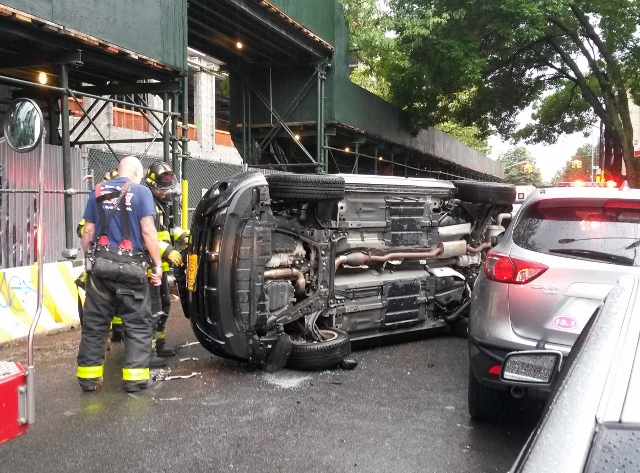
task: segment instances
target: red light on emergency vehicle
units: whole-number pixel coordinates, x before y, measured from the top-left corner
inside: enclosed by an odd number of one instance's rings
[[[548,269],[546,265],[507,255],[499,252],[492,251],[487,254],[484,266],[484,272],[487,278],[493,281],[514,284],[525,284],[535,279]]]
[[[614,188],[617,187],[617,183],[615,181],[611,180],[606,182],[606,187],[610,188]]]

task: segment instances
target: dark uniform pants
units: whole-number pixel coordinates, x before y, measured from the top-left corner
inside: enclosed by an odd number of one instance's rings
[[[90,387],[99,383],[102,377],[106,346],[110,324],[114,313],[118,313],[125,327],[124,346],[125,357],[122,378],[127,385],[145,384],[149,378],[149,362],[151,351],[153,329],[150,299],[150,283],[146,277],[138,282],[124,284],[119,282],[90,275],[87,279],[82,337],[78,355],[78,379],[81,387]]]

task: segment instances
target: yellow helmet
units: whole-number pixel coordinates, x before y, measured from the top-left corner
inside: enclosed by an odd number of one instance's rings
[[[103,180],[109,180],[118,178],[119,176],[117,169],[113,169],[115,170],[105,172],[104,177],[103,175]]]

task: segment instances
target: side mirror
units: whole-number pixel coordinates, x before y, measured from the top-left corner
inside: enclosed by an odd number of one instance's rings
[[[3,127],[4,135],[10,148],[19,153],[26,153],[31,151],[39,145],[44,133],[44,123],[41,110],[33,100],[24,98],[20,98],[11,102],[3,120]]]
[[[501,380],[515,384],[550,385],[559,370],[562,358],[562,353],[558,351],[548,350],[532,350],[530,351],[518,351],[507,354],[503,363],[501,373]]]

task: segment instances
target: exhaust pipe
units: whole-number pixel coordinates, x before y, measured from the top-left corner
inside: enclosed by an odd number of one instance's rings
[[[525,392],[523,387],[519,386],[513,386],[511,389],[511,394],[514,398],[519,399],[523,397]]]

